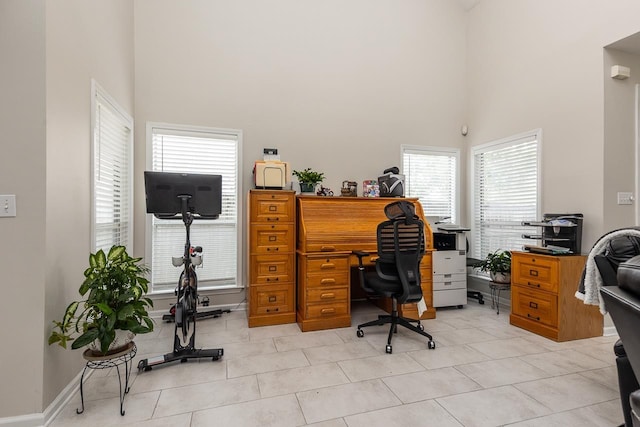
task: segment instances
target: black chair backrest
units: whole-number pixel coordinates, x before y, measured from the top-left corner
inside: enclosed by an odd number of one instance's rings
[[[425,252],[424,224],[415,214],[415,207],[409,202],[405,201],[393,202],[385,208],[385,212],[390,219],[379,224],[377,228],[377,253],[376,270],[378,275],[385,280],[394,280],[402,282],[403,291],[397,298],[399,303],[419,301],[422,295],[420,276],[420,263]]]

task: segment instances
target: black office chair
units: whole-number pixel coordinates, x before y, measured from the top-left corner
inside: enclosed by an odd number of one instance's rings
[[[362,251],[352,252],[358,257],[360,282],[364,290],[370,293],[392,298],[392,313],[388,315],[379,315],[377,320],[358,325],[357,336],[361,338],[365,335],[361,328],[376,325],[390,324],[390,328],[386,348],[386,353],[392,353],[391,341],[393,334],[397,332],[397,325],[403,326],[428,338],[428,349],[435,349],[435,343],[430,335],[425,332],[419,320],[415,320],[399,317],[397,309],[398,304],[419,302],[422,298],[420,274],[420,262],[423,256],[425,247],[424,230],[424,224],[415,214],[415,208],[412,203],[405,201],[397,201],[385,206],[385,214],[389,220],[380,223],[377,228],[377,258],[375,264],[375,271],[365,271],[362,258],[370,254]],[[409,322],[418,322],[416,327]]]

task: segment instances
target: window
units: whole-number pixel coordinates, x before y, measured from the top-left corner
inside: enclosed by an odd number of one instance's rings
[[[148,169],[155,171],[213,174],[222,175],[222,213],[217,220],[195,220],[191,227],[190,241],[193,246],[203,246],[203,264],[198,269],[198,289],[214,289],[238,287],[241,268],[239,264],[239,230],[238,223],[240,180],[239,176],[241,131],[231,130],[149,123],[147,127],[148,143]],[[172,265],[171,257],[182,256],[186,239],[186,232],[184,224],[181,220],[161,220],[147,214],[148,234],[151,241],[147,244],[147,259],[151,259],[151,287],[153,293],[172,292],[176,287],[180,271]]]
[[[132,176],[133,142],[133,120],[96,82],[92,80],[92,192],[92,246],[94,251],[101,249],[107,251],[113,245],[124,245],[131,251],[133,234],[132,227],[132,217],[133,213],[132,202],[133,187]]]
[[[405,196],[410,197],[415,197],[419,198],[426,216],[437,216],[443,218],[451,218],[451,222],[455,223],[459,220],[458,216],[459,204],[458,190],[459,174],[459,161],[460,153],[458,149],[430,147],[410,146],[403,145],[401,149],[402,153],[402,169],[405,176]]]
[[[540,151],[542,131],[540,129],[479,146],[473,148],[473,225],[472,230],[473,242],[472,256],[481,260],[489,253],[498,249],[519,250],[528,242],[522,238],[522,234],[531,232],[530,227],[522,227],[521,222],[539,219],[539,189]]]

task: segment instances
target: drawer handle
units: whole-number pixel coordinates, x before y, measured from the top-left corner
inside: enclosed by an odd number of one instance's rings
[[[529,307],[535,309],[537,309],[538,308],[538,304],[534,302],[529,302]]]
[[[269,235],[271,236],[268,236],[268,241],[273,242],[277,240],[277,236],[273,235]]]
[[[453,282],[444,282],[444,286],[450,286],[452,283]]]
[[[269,302],[276,302],[277,298],[276,296],[269,296]]]
[[[527,282],[527,285],[530,286],[540,288],[541,285],[538,283]]]
[[[321,314],[331,314],[335,313],[335,308],[324,308],[321,310]]]
[[[273,272],[277,271],[277,266],[270,265],[268,268],[268,270],[269,272]]]
[[[324,293],[319,297],[322,299],[334,299],[335,297],[335,293]]]
[[[273,218],[271,217],[267,217],[267,221],[279,221],[280,218],[278,217]]]
[[[531,270],[530,268],[529,273],[530,275],[534,277],[538,277],[538,271],[536,270]]]
[[[444,274],[444,277],[447,278],[448,278],[452,277],[452,274]]]
[[[273,205],[270,205],[269,208],[268,208],[270,212],[277,212],[277,206]]]
[[[277,277],[273,278],[267,278],[266,280],[267,282],[276,281],[276,282],[279,281],[279,278]]]
[[[335,247],[333,246],[322,246],[320,250],[321,251],[327,252],[331,251],[335,251]]]
[[[538,316],[533,316],[528,313],[527,312],[527,317],[534,320],[539,321],[540,321],[540,317]]]
[[[280,249],[277,247],[269,247],[268,246],[267,251],[277,251]]]
[[[333,284],[335,283],[335,279],[333,278],[324,278],[319,282],[323,285],[328,284]]]
[[[321,269],[333,269],[335,268],[335,264],[331,263],[324,263],[321,265]]]
[[[269,309],[265,310],[269,313],[270,312],[278,312],[279,310],[279,308],[275,308],[273,309]]]

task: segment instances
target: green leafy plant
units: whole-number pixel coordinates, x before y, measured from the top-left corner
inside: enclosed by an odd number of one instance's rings
[[[478,263],[473,266],[478,268],[482,271],[496,274],[497,273],[510,273],[511,269],[511,252],[506,250],[501,250],[499,249],[494,252],[488,254],[485,259]]]
[[[323,181],[324,179],[324,173],[317,172],[313,171],[309,168],[299,171],[294,170],[293,173],[298,179],[300,183],[315,185]]]
[[[147,307],[153,307],[153,301],[144,296],[148,291],[148,280],[144,277],[149,269],[140,263],[142,258],[133,258],[126,251],[125,246],[113,246],[106,256],[103,250],[89,256],[89,266],[84,272],[85,279],[79,289],[80,296],[86,296],[85,300],[71,302],[65,310],[62,321],[53,321],[55,327],[48,340],[49,345],[56,343],[67,349],[67,342],[72,341],[72,349],[79,349],[97,340],[99,341],[101,354],[106,354],[116,335],[116,330],[126,330],[138,335],[153,331],[153,322],[147,311]]]

